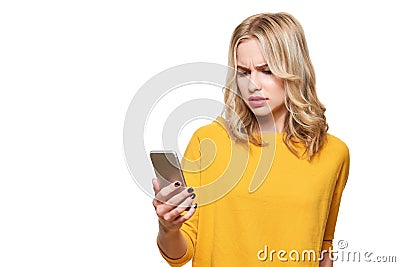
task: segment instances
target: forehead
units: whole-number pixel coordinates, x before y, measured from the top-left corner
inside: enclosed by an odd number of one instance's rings
[[[266,64],[266,62],[261,44],[258,39],[254,38],[250,38],[244,40],[239,43],[237,50],[237,62],[239,65],[243,65],[247,66],[254,65]]]

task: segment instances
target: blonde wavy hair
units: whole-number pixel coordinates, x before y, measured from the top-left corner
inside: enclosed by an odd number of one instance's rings
[[[238,45],[245,39],[254,38],[258,39],[265,53],[265,59],[273,75],[283,79],[285,94],[285,105],[288,111],[288,115],[285,120],[283,140],[290,150],[298,156],[301,156],[297,144],[302,144],[306,148],[303,154],[307,153],[308,161],[320,149],[326,139],[328,127],[324,113],[326,109],[322,103],[318,100],[315,87],[315,73],[310,58],[304,32],[302,26],[292,15],[285,13],[263,13],[249,17],[237,26],[232,35],[230,43],[228,64],[231,69],[228,73],[224,93],[225,108],[224,112],[229,131],[236,141],[249,141],[258,145],[263,144],[259,127],[255,116],[242,99],[236,83],[236,74],[237,64],[236,59]]]

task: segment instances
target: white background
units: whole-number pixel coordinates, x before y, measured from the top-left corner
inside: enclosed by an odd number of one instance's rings
[[[394,1],[333,1],[326,3],[302,1],[140,1],[70,1],[2,1],[0,7],[0,266],[167,266],[156,249],[157,221],[150,198],[140,191],[130,176],[124,161],[122,137],[125,113],[134,94],[146,81],[159,72],[179,64],[200,61],[226,64],[229,38],[235,26],[253,13],[283,11],[291,13],[301,22],[305,30],[313,63],[316,70],[319,97],[326,106],[330,132],[347,143],[351,152],[351,173],[342,201],[335,238],[347,240],[352,251],[373,251],[375,255],[395,255],[400,262],[398,217],[399,187],[398,154],[400,150],[398,138],[398,68],[400,43],[398,37],[399,14]],[[347,264],[338,262],[334,266],[392,266],[396,264]]]

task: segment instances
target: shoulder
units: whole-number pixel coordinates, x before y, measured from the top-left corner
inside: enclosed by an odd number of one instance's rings
[[[201,140],[206,139],[229,139],[229,135],[227,130],[226,127],[226,121],[221,117],[217,117],[214,121],[197,129],[193,135],[199,139]]]
[[[341,158],[345,161],[348,161],[349,159],[349,149],[346,143],[339,138],[331,134],[327,133],[327,141],[325,145],[325,150],[326,148],[329,152],[330,151]]]
[[[192,153],[198,153],[198,151],[202,151],[202,153],[210,152],[210,154],[215,155],[215,149],[222,150],[227,147],[229,147],[230,142],[230,138],[228,132],[225,127],[225,120],[221,117],[217,117],[214,121],[197,129],[193,134],[187,146],[186,150],[186,154],[189,155]]]

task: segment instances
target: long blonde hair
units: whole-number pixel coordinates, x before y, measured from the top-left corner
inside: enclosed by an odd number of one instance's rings
[[[302,26],[292,15],[285,13],[263,13],[249,17],[237,26],[232,35],[230,43],[228,64],[231,70],[228,72],[224,95],[225,107],[224,111],[229,131],[236,140],[243,141],[248,141],[261,146],[260,130],[255,116],[242,99],[236,83],[237,55],[237,48],[241,41],[251,38],[257,38],[261,44],[264,51],[267,63],[273,75],[283,79],[285,92],[285,105],[288,111],[284,126],[284,141],[290,150],[300,157],[299,150],[295,150],[295,144],[300,143],[305,146],[308,160],[318,152],[326,138],[328,127],[324,113],[326,109],[317,97],[315,86],[315,73],[310,58],[304,32]]]

